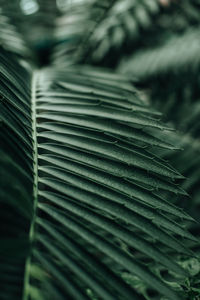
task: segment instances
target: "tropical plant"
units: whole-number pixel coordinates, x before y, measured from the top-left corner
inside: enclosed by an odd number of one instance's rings
[[[15,2],[18,12],[15,26],[11,25],[12,9],[2,0],[2,16],[0,15],[0,103],[0,161],[1,165],[0,200],[0,241],[0,299],[32,300],[93,299],[120,300],[131,299],[186,299],[197,300],[199,296],[200,269],[199,254],[198,226],[193,217],[199,192],[198,185],[199,164],[198,147],[198,110],[197,93],[189,98],[184,94],[180,115],[176,110],[177,96],[173,97],[172,105],[165,108],[165,123],[161,121],[161,115],[155,108],[163,109],[158,83],[164,81],[167,72],[171,72],[175,65],[186,78],[185,64],[188,70],[193,63],[192,55],[196,55],[194,74],[199,70],[198,47],[196,22],[176,39],[173,26],[164,30],[160,24],[160,19],[175,14],[177,3],[168,12],[163,5],[163,1],[126,1],[124,7],[122,1],[96,1],[88,1],[86,6],[79,3],[73,6],[63,5],[61,11],[53,13],[55,5],[47,7],[42,0],[37,2],[41,10],[32,17],[41,22],[45,14],[52,16],[52,27],[45,23],[45,52],[41,52],[41,35],[31,44],[19,2]],[[176,58],[176,50],[189,40],[195,45],[189,50],[183,49],[185,60]],[[142,41],[150,32],[154,32],[157,50],[145,49],[150,40]],[[187,192],[193,197],[193,207],[183,209],[182,198],[186,202]],[[44,54],[51,53],[45,63],[52,60],[47,66],[37,67],[36,62],[44,62]],[[131,45],[135,51],[132,58],[126,57],[130,52],[127,47]],[[163,40],[169,33],[173,35],[164,45]],[[190,118],[184,119],[189,106],[191,110]],[[182,133],[174,133],[174,127],[184,129]],[[179,13],[182,21],[184,9],[184,4]],[[117,71],[99,66],[118,67]],[[179,171],[190,177],[186,181]],[[167,99],[173,96],[167,88]],[[191,15],[197,20],[197,15],[188,13],[186,19]],[[191,80],[188,84],[189,90],[193,90]],[[193,4],[186,3],[193,12]],[[35,21],[30,15],[30,24]],[[55,16],[61,14],[57,22]],[[41,56],[34,60],[37,53]],[[181,124],[182,117],[186,123]],[[177,82],[175,74],[173,80]],[[177,150],[184,147],[184,151]]]

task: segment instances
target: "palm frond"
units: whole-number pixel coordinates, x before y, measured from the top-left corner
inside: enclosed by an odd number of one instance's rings
[[[52,291],[52,299],[87,299],[91,293],[100,298],[107,299],[140,299],[137,289],[127,284],[122,275],[124,271],[138,277],[148,286],[171,299],[179,299],[178,294],[154,273],[150,269],[143,259],[136,259],[138,253],[142,253],[147,260],[158,264],[184,278],[188,276],[186,271],[155,245],[158,242],[174,253],[182,253],[188,257],[192,254],[184,245],[185,238],[195,242],[195,238],[178,223],[179,219],[191,220],[189,216],[162,197],[162,191],[171,191],[180,195],[185,193],[176,185],[175,180],[183,178],[174,168],[156,155],[155,147],[171,149],[175,148],[165,140],[154,137],[155,133],[167,128],[158,120],[159,114],[149,108],[129,82],[126,77],[102,70],[85,67],[72,67],[67,70],[52,68],[31,72],[22,67],[18,62],[1,51],[2,66],[0,75],[1,85],[1,118],[3,126],[1,132],[3,177],[2,186],[2,213],[11,231],[9,240],[2,237],[3,244],[0,249],[10,255],[8,261],[2,268],[6,268],[4,286],[8,289],[14,272],[21,274],[24,266],[25,271],[24,278],[15,281],[16,285],[9,291],[13,298],[19,298],[24,285],[24,299],[46,299]],[[13,240],[19,248],[20,260],[15,256],[16,264],[12,264]],[[19,219],[16,214],[20,214],[20,226],[13,225]],[[10,222],[9,215],[12,210],[15,217]],[[151,127],[153,134],[149,133]]]
[[[14,25],[13,26],[11,20],[0,11],[0,46],[6,50],[11,52],[17,55],[22,57],[26,57],[30,55],[30,52],[25,43],[22,37]]]
[[[119,0],[109,1],[101,1],[101,4],[97,1],[88,0],[80,3],[74,3],[68,10],[64,10],[64,15],[58,20],[55,35],[58,45],[54,48],[53,61],[57,63],[61,62],[63,63],[73,58],[75,61],[114,67],[127,55],[137,54],[139,50],[142,52],[143,48],[150,48],[149,54],[153,45],[162,45],[170,36],[183,34],[189,28],[193,28],[199,26],[200,20],[198,11],[199,7],[198,1],[160,1],[156,0],[146,1],[132,1],[128,0],[124,1]]]
[[[92,61],[96,63],[102,60],[113,52],[117,56],[123,48],[127,48],[131,46],[133,49],[133,44],[137,44],[138,40],[141,36],[143,31],[147,30],[151,26],[152,20],[160,11],[159,2],[154,0],[148,1],[145,0],[141,1],[132,1],[128,0],[124,1],[119,0],[114,2],[106,14],[92,32],[92,33],[86,41],[86,61],[88,61],[87,56],[89,56],[89,61]]]
[[[166,153],[162,156],[174,162],[173,163],[187,179],[183,183],[183,188],[193,197],[189,202],[188,198],[181,202],[177,200],[177,204],[184,206],[196,217],[198,218],[199,207],[197,199],[199,196],[198,182],[199,166],[198,156],[199,140],[199,119],[200,115],[199,106],[199,55],[200,45],[198,41],[199,31],[199,27],[189,29],[183,33],[172,37],[167,40],[165,44],[156,46],[142,51],[120,65],[124,73],[131,73],[134,77],[136,73],[140,78],[140,85],[146,88],[146,92],[149,102],[153,104],[158,109],[163,112],[166,121],[171,123],[175,128],[179,130],[179,133],[171,137],[172,143],[180,146],[184,150],[179,153]]]
[[[1,179],[0,188],[0,209],[1,213],[0,230],[0,251],[1,255],[0,268],[0,273],[1,299],[21,299],[22,295],[23,278],[25,263],[25,259],[28,254],[29,246],[29,240],[28,235],[30,220],[32,217],[32,189],[33,183],[32,160],[31,106],[30,95],[30,73],[16,61],[16,59],[1,49],[0,54],[1,65],[0,74],[0,121],[1,125],[0,140],[0,165],[1,163],[0,174]]]
[[[153,287],[158,278],[144,270],[142,265],[126,256],[114,243],[108,240],[108,234],[111,240],[115,237],[121,239],[130,246],[141,252],[141,246],[146,255],[150,254],[150,258],[165,263],[169,268],[169,259],[165,260],[162,253],[158,253],[156,249],[146,244],[147,240],[140,239],[138,235],[134,239],[127,225],[133,226],[154,239],[158,239],[173,248],[185,252],[184,248],[162,229],[156,226],[158,221],[165,228],[175,231],[175,234],[184,234],[182,229],[175,229],[176,226],[161,214],[155,215],[153,210],[148,208],[149,204],[158,208],[159,202],[161,210],[180,215],[181,212],[153,195],[146,194],[142,183],[138,182],[134,186],[134,178],[126,178],[112,169],[122,165],[124,169],[134,167],[136,181],[141,181],[137,169],[147,171],[166,177],[171,176],[175,178],[181,176],[169,167],[165,168],[160,162],[151,164],[150,154],[137,145],[113,133],[109,128],[102,131],[100,125],[108,120],[111,128],[120,121],[126,124],[127,129],[131,125],[131,129],[148,126],[159,128],[164,128],[158,121],[152,118],[153,111],[148,112],[147,108],[140,104],[137,96],[131,94],[131,86],[117,87],[113,77],[109,78],[108,74],[96,74],[82,71],[83,75],[77,75],[78,70],[58,71],[54,69],[52,73],[48,70],[39,78],[37,116],[40,121],[37,127],[38,133],[39,165],[39,184],[43,185],[43,190],[39,192],[39,208],[50,220],[49,227],[55,222],[60,222],[76,236],[80,238],[86,247],[95,246],[89,254],[94,254],[99,250],[102,254],[102,264],[107,256],[111,259],[112,265],[117,262],[129,271],[138,270],[134,273]],[[84,277],[80,272],[80,259],[73,257],[76,264],[72,266],[69,259],[62,252],[51,246],[49,234],[53,236],[48,226],[45,243],[44,236],[38,241],[41,245],[58,259],[63,258],[67,268],[76,274],[98,294],[106,299],[112,298],[110,289],[100,288],[100,282],[96,279],[96,284],[91,286],[92,281],[91,274],[84,271]],[[118,107],[122,106],[119,100],[128,95],[128,103],[124,100],[123,110]],[[60,232],[58,228],[53,235],[57,244]],[[157,282],[164,294],[170,295],[166,288]],[[147,158],[146,165],[140,163],[140,155]],[[181,273],[178,266],[173,262],[173,268],[175,272]],[[46,254],[37,252],[37,259]],[[134,206],[130,198],[134,197],[136,201]],[[44,229],[44,224],[40,219],[39,224]],[[46,93],[48,89],[48,96],[41,92],[43,88]],[[105,76],[107,76],[107,84],[103,82]],[[90,229],[95,226],[95,233]],[[95,129],[90,125],[96,123]],[[111,173],[106,167],[110,165]],[[150,222],[152,218],[156,218],[154,222]],[[115,97],[116,104],[112,104]],[[148,189],[148,182],[144,184]],[[121,290],[121,297],[125,296]],[[64,250],[64,241],[61,249]],[[70,99],[74,100],[72,105]],[[192,236],[185,234],[188,238]],[[127,179],[132,179],[130,183]]]
[[[63,9],[63,12],[60,17],[57,18],[56,25],[54,33],[55,41],[55,45],[53,49],[52,58],[53,63],[58,65],[66,64],[68,60],[72,61],[76,61],[80,60],[78,52],[82,52],[83,45],[86,39],[91,34],[93,29],[97,26],[101,19],[103,19],[105,13],[110,7],[114,1],[108,1],[106,0],[99,2],[95,0],[83,0],[85,1],[72,2],[65,5],[69,8],[67,9]]]
[[[168,160],[173,161],[173,165],[186,177],[182,184],[183,189],[190,195],[191,199],[184,196],[180,201],[180,197],[173,197],[174,203],[182,207],[196,218],[199,219],[199,189],[198,187],[200,163],[198,159],[199,155],[199,119],[200,115],[199,106],[199,45],[197,36],[199,35],[199,28],[190,28],[181,35],[174,36],[164,44],[153,47],[140,52],[141,56],[138,53],[129,60],[120,66],[125,73],[132,73],[134,77],[136,72],[140,78],[139,85],[145,87],[148,100],[155,107],[163,112],[166,121],[176,128],[179,132],[175,134],[170,134],[171,143],[176,145],[183,149],[179,153],[164,151],[159,151],[159,155]],[[187,225],[187,227],[191,227],[196,236],[198,236],[199,227],[197,223],[195,226]],[[170,193],[164,197],[171,199]],[[199,251],[197,246],[195,251]]]
[[[55,36],[59,43],[55,49],[53,57],[55,62],[59,62],[62,57],[62,59],[67,58],[66,53],[71,54],[74,60],[91,62],[96,63],[109,56],[109,61],[118,55],[121,49],[137,43],[138,39],[142,36],[141,31],[145,31],[151,23],[151,19],[160,11],[158,0],[145,1],[120,1],[108,1],[106,0],[102,2],[88,0],[82,3],[84,4],[76,3],[62,16],[57,25]],[[115,56],[110,56],[110,52],[115,53]],[[71,53],[72,48],[76,53]]]
[[[164,44],[149,48],[139,52],[135,54],[127,60],[119,67],[122,72],[132,74],[134,77],[136,73],[138,75],[136,76],[142,80],[148,80],[149,77],[152,81],[157,76],[165,76],[170,73],[175,75],[180,74],[180,70],[182,77],[186,73],[191,72],[191,74],[196,72],[199,70],[200,58],[200,43],[198,39],[199,33],[200,32],[199,27],[195,29],[190,29],[181,35],[175,36],[170,37]]]

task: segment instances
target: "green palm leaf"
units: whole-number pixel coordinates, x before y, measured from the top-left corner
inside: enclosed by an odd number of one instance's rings
[[[91,293],[100,299],[138,299],[142,298],[136,289],[124,281],[122,274],[125,271],[138,277],[146,284],[169,299],[180,299],[177,293],[149,269],[149,263],[156,262],[166,269],[184,278],[188,276],[187,272],[157,246],[161,244],[174,253],[192,254],[184,245],[184,239],[195,241],[194,237],[180,225],[180,219],[191,220],[189,216],[162,197],[162,191],[170,191],[180,195],[185,193],[176,185],[176,179],[183,178],[175,169],[155,154],[155,147],[170,149],[174,148],[171,144],[153,135],[167,127],[158,120],[158,114],[150,109],[125,77],[102,70],[94,70],[87,67],[68,67],[67,71],[62,69],[51,68],[35,71],[25,67],[18,61],[1,50],[0,91],[1,149],[1,213],[4,226],[2,231],[0,251],[4,260],[1,269],[3,286],[2,300],[9,295],[15,299],[75,299],[88,299]],[[138,253],[143,255],[148,262],[136,257]],[[149,133],[149,127],[154,134]]]

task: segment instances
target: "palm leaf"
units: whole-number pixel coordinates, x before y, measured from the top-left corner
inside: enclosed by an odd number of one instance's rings
[[[83,45],[85,40],[91,33],[93,28],[95,28],[104,15],[106,10],[111,6],[113,1],[107,1],[107,0],[99,2],[91,0],[74,2],[64,4],[62,10],[61,9],[62,14],[56,20],[56,25],[54,33],[55,45],[53,49],[52,58],[53,63],[58,64],[66,64],[68,55],[70,58],[70,62],[73,58],[74,61],[79,60],[77,52],[81,51]]]
[[[151,80],[157,76],[163,76],[171,72],[176,74],[177,70],[182,71],[182,75],[189,72],[194,72],[199,69],[199,65],[200,55],[199,57],[200,44],[197,37],[199,36],[199,28],[195,29],[190,29],[183,34],[179,36],[175,35],[168,39],[166,43],[162,45],[158,45],[152,49],[145,49],[137,54],[137,53],[131,58],[127,61],[122,64],[120,68],[122,72],[127,73],[131,73],[134,77],[135,73],[141,80],[148,80],[151,76]],[[187,45],[190,45],[190,48],[188,49]]]
[[[119,54],[121,50],[127,51],[127,48],[131,48],[138,43],[142,35],[152,24],[155,17],[160,11],[160,7],[159,2],[154,0],[148,1],[128,1],[130,0],[122,1],[120,0],[104,1],[89,0],[82,3],[77,3],[71,4],[70,10],[65,9],[62,17],[58,19],[55,35],[58,45],[54,48],[53,60],[57,63],[61,62],[66,63],[66,57],[69,55],[77,61],[85,61],[95,63],[103,62],[105,65],[105,57],[107,65],[116,64],[115,60]],[[111,53],[115,53],[114,57]]]
[[[117,1],[113,1],[111,5],[95,28],[86,40],[86,44],[89,45],[85,47],[86,49],[86,61],[92,61],[96,63],[103,60],[106,57],[112,53],[116,53],[119,55],[120,51],[125,48],[133,47],[133,44],[137,44],[143,33],[152,26],[153,20],[154,17],[159,14],[160,10],[159,2],[154,0],[148,1],[145,0],[141,1],[132,1],[128,0],[124,1],[119,0]]]
[[[104,1],[89,0],[82,2],[77,2],[63,6],[63,14],[57,21],[55,32],[56,45],[52,56],[54,63],[60,63],[64,64],[70,59],[66,59],[69,57],[75,61],[114,67],[123,59],[127,60],[127,56],[134,56],[127,61],[134,61],[134,57],[143,57],[143,49],[149,49],[147,56],[149,60],[153,58],[152,55],[155,53],[154,57],[156,62],[160,57],[161,67],[166,60],[166,51],[169,58],[169,48],[165,48],[165,55],[157,57],[155,46],[165,45],[165,41],[174,36],[181,35],[190,28],[193,29],[200,24],[199,11],[199,4],[197,0],[180,2],[168,0],[166,1],[151,0],[133,1],[129,0],[123,1],[122,0]],[[138,68],[132,72],[139,76],[143,69]],[[137,66],[143,64],[147,69],[148,75],[148,69],[141,59],[139,64],[136,58]],[[151,53],[152,47],[155,48],[155,52]],[[130,70],[133,67],[127,63]],[[182,56],[177,57],[180,61]],[[183,52],[183,48],[179,49]]]
[[[9,17],[7,16],[0,10],[0,45],[6,50],[12,52],[12,53],[21,57],[26,57],[30,56],[30,51],[27,47],[21,35],[17,30],[15,26],[11,22]]]
[[[121,64],[121,70],[125,73],[131,73],[134,77],[136,73],[140,79],[140,85],[146,88],[146,94],[150,103],[152,103],[158,110],[163,112],[166,121],[172,123],[174,127],[180,131],[178,134],[171,134],[172,143],[178,145],[185,150],[178,153],[165,153],[160,155],[174,162],[174,164],[187,179],[183,181],[183,187],[191,197],[191,202],[187,198],[183,200],[177,199],[177,203],[187,209],[198,218],[198,201],[196,200],[199,196],[198,185],[199,163],[198,159],[199,137],[199,118],[200,114],[199,105],[199,58],[200,45],[197,36],[199,36],[199,28],[193,28],[191,27],[181,34],[172,35],[164,44],[160,45],[159,44],[152,48],[146,49],[137,54],[133,55],[130,59]],[[159,88],[162,84],[162,89]]]
[[[59,68],[48,68],[37,72],[23,66],[17,60],[1,50],[2,65],[0,70],[1,92],[0,112],[1,124],[1,158],[2,170],[1,203],[4,227],[1,237],[1,246],[0,250],[5,261],[1,268],[7,270],[2,274],[4,289],[1,299],[6,299],[7,291],[14,299],[21,299],[23,290],[23,299],[67,299],[88,299],[90,294],[103,299],[140,299],[137,289],[127,284],[122,275],[123,271],[134,275],[160,294],[172,299],[179,299],[178,294],[153,272],[145,261],[136,257],[139,252],[150,262],[156,262],[167,270],[172,271],[183,278],[187,278],[187,272],[157,246],[158,242],[174,253],[183,253],[188,256],[193,255],[184,245],[185,238],[195,242],[195,238],[179,224],[181,219],[192,220],[189,216],[162,197],[162,191],[170,191],[180,194],[185,194],[176,184],[176,180],[182,177],[173,167],[156,155],[155,147],[171,149],[175,148],[166,141],[154,137],[155,133],[167,128],[158,119],[159,115],[148,107],[125,77],[102,70],[85,67],[70,67],[66,70]],[[24,269],[24,279],[17,277],[13,274],[22,274]],[[153,134],[149,133],[151,127]],[[20,255],[15,255],[16,250]]]

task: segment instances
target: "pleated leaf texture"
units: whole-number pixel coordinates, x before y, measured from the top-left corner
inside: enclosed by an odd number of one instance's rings
[[[162,265],[164,269],[185,279],[188,273],[161,249],[161,244],[173,253],[189,256],[193,254],[184,245],[186,240],[196,240],[193,236],[181,226],[181,221],[191,219],[188,215],[160,196],[163,190],[173,192],[180,195],[185,193],[176,185],[176,180],[183,177],[164,160],[154,155],[154,149],[159,147],[173,150],[173,146],[155,137],[157,132],[167,128],[159,120],[160,116],[146,105],[137,92],[125,77],[105,71],[83,67],[70,67],[66,70],[51,68],[34,71],[1,50],[0,88],[1,154],[1,184],[0,188],[1,241],[0,245],[1,261],[0,271],[1,299],[57,299],[144,299],[137,289],[124,280],[123,272],[137,277],[150,288],[169,299],[176,300],[181,299],[175,290],[157,275],[152,272],[149,266],[152,262]],[[148,133],[149,127],[154,134]]]

